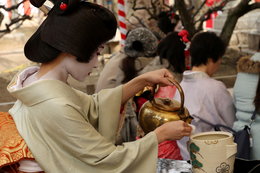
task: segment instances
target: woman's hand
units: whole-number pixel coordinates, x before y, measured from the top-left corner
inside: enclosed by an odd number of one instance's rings
[[[153,86],[156,84],[160,84],[161,86],[174,85],[166,78],[171,78],[173,79],[171,72],[166,69],[159,69],[161,70],[157,70],[145,73],[135,78],[123,85],[122,104],[123,104],[146,86]]]
[[[138,78],[144,82],[145,82],[145,86],[154,86],[156,84],[160,84],[162,86],[172,85],[172,83],[166,78],[172,78],[173,80],[173,77],[171,73],[171,72],[166,69],[159,69],[161,70],[157,70],[145,73],[137,77]]]
[[[158,143],[160,143],[167,140],[178,140],[185,136],[190,136],[192,129],[192,127],[188,125],[188,124],[181,120],[177,121],[174,121],[168,122],[155,129],[154,132],[156,133],[158,141]]]

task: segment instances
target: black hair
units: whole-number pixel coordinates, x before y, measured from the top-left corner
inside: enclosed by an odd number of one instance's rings
[[[113,13],[107,9],[99,5],[87,2],[82,1],[75,4],[73,4],[73,8],[68,8],[66,12],[60,13],[59,7],[54,6],[49,13],[46,19],[34,34],[27,42],[25,46],[24,50],[26,57],[32,61],[40,63],[44,63],[49,62],[56,58],[60,52],[69,53],[77,57],[77,60],[81,62],[89,62],[92,55],[98,48],[102,44],[112,38],[115,34],[117,26],[117,22],[115,17]]]
[[[125,83],[131,80],[132,79],[137,76],[138,72],[138,71],[135,67],[135,62],[138,57],[132,57],[128,56],[122,60],[122,67],[124,74],[124,80],[123,78],[122,83]],[[143,50],[143,46],[141,42],[137,40],[135,41],[133,41],[132,46],[133,49],[137,51],[142,52]]]
[[[138,71],[135,67],[135,60],[139,57],[130,57],[129,56],[125,57],[122,61],[122,69],[124,73],[124,79],[122,81],[123,84],[129,81],[135,77],[137,76],[138,72]]]
[[[180,20],[178,15],[176,14],[174,14],[173,19],[173,21],[171,21],[172,13],[171,11],[165,12],[167,11],[162,11],[164,12],[160,12],[158,16],[158,22],[157,24],[159,29],[165,34],[167,34],[173,31],[179,20]]]
[[[216,35],[215,33],[211,32],[202,32],[196,34],[191,41],[190,50],[192,65],[193,66],[199,66],[203,64],[206,65],[208,61],[208,59],[212,59],[214,61],[212,62],[217,62],[224,54],[226,49],[226,45],[225,44],[221,39],[221,38]]]
[[[157,48],[157,52],[161,60],[163,59],[167,59],[171,66],[172,65],[173,67],[175,72],[182,73],[185,69],[185,55],[184,50],[186,46],[181,40],[181,37],[177,35],[179,34],[177,32],[173,32],[169,34],[162,40],[161,40]]]

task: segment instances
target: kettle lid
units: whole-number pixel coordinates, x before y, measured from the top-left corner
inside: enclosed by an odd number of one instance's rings
[[[153,106],[157,108],[158,109],[166,111],[174,112],[175,111],[179,111],[180,109],[180,102],[176,101],[177,100],[173,100],[166,98],[153,98],[155,99],[151,100]]]

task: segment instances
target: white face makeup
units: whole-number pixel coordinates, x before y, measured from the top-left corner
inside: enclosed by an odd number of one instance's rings
[[[69,72],[73,78],[74,78],[79,81],[83,81],[87,76],[89,76],[92,71],[92,69],[97,67],[98,63],[98,55],[100,55],[100,52],[104,49],[104,45],[102,44],[103,45],[99,46],[98,50],[93,53],[91,57],[89,62],[88,63],[84,62],[78,62],[75,57],[74,60],[74,62],[69,64]]]

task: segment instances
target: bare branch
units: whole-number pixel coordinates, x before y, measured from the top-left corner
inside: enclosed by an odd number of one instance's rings
[[[138,1],[134,0],[133,2],[133,6],[132,9],[135,9],[136,7],[136,2]]]
[[[150,7],[151,8],[143,7],[136,7],[131,9],[135,10],[134,11],[140,10],[144,10],[153,9]]]
[[[194,11],[196,12],[192,15],[192,19],[194,19],[197,14],[199,13],[202,8],[206,3],[207,0],[204,0],[200,6],[197,10],[198,11]]]
[[[128,19],[125,20],[129,23],[129,24],[137,27],[138,25],[134,23],[133,23]]]
[[[0,35],[0,39],[2,37],[7,33],[9,33],[14,30],[18,28],[22,25],[24,21],[28,19],[30,20],[32,17],[27,15],[23,15],[22,17],[18,16],[17,18],[12,19],[10,23],[9,24],[5,24],[6,28],[7,29],[0,30],[0,33],[3,33]],[[15,24],[19,24],[18,25],[11,29],[11,26]]]
[[[156,9],[156,2],[158,1],[153,2],[155,1],[151,0],[150,1],[152,7],[152,11],[154,12],[150,13],[150,15],[151,17],[149,18],[154,18],[152,17],[156,16],[157,12],[156,14],[157,10],[156,11],[157,7]]]
[[[10,27],[15,24],[19,23],[20,21],[23,22],[28,19],[29,19],[33,18],[27,15],[23,15],[22,17],[18,16],[17,18],[12,19],[10,23],[9,24],[5,24],[6,28],[7,29],[1,30],[0,31],[1,32],[8,32],[12,31],[14,29],[11,30]]]
[[[170,11],[172,8],[172,7],[167,4],[166,4],[164,0],[162,0],[162,5],[165,7],[169,8]]]
[[[24,0],[20,2],[19,3],[7,8],[7,7],[4,6],[6,5],[0,5],[0,9],[4,9],[6,11],[11,11],[17,9],[20,5],[26,1],[27,1],[29,0]]]
[[[153,7],[136,7],[136,2],[138,1],[134,0],[133,3],[133,7],[131,8],[135,11],[142,10],[144,10],[149,14],[150,18],[149,16],[148,20],[154,19],[157,20],[156,10],[156,6],[158,5],[154,4],[158,1],[153,2],[153,0],[150,0],[150,2],[152,6]]]
[[[210,19],[210,15],[215,12],[219,11],[223,11],[223,9],[225,6],[228,0],[224,0],[224,1],[219,4],[220,5],[213,7],[215,8],[210,8],[203,14],[202,15],[199,19],[194,22],[196,24],[197,22],[201,22],[199,24],[199,26],[202,26],[203,22],[209,19]]]
[[[0,26],[4,18],[4,14],[0,11]]]
[[[141,19],[133,13],[131,16],[132,17],[134,17],[138,22],[140,24],[144,27],[148,28],[142,20],[143,19]],[[133,24],[128,20],[126,20],[130,22],[129,23]],[[133,25],[138,26],[136,24]]]
[[[250,5],[249,4],[250,0],[240,0],[239,4],[228,12],[227,20],[225,22],[222,30],[220,36],[224,41],[227,45],[228,44],[231,38],[232,33],[236,25],[238,19],[245,14],[250,11],[257,8],[260,8],[260,3],[254,3]]]

